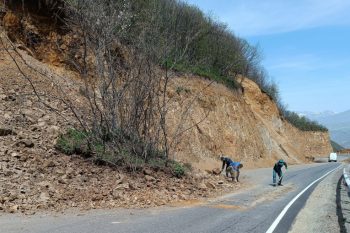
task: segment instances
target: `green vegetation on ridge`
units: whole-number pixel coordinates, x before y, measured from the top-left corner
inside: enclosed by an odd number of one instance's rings
[[[303,116],[300,116],[296,113],[295,112],[285,111],[284,117],[285,115],[285,117],[291,124],[304,131],[316,131],[327,132],[328,130],[328,129],[317,122],[315,121],[310,120],[307,118]]]
[[[277,84],[270,80],[269,75],[261,64],[261,53],[257,47],[249,44],[246,40],[238,37],[228,29],[227,25],[214,20],[196,7],[181,1],[169,0],[158,0],[142,1],[134,0],[130,2],[130,14],[134,16],[131,20],[126,33],[125,42],[129,44],[134,43],[132,38],[135,38],[142,29],[146,29],[144,34],[147,38],[147,46],[137,46],[142,50],[152,51],[152,56],[157,63],[168,69],[196,74],[214,80],[234,89],[240,87],[235,78],[239,75],[247,77],[257,83],[262,90],[270,96],[273,101],[275,101],[282,115],[292,124],[299,129],[308,131],[312,130],[319,131],[328,131],[325,127],[304,117],[300,117],[295,113],[286,110],[286,107],[282,104]]]
[[[261,55],[257,47],[251,45],[245,40],[236,36],[223,24],[212,19],[197,8],[181,1],[171,0],[128,1],[120,0],[71,0],[68,6],[68,22],[72,28],[77,28],[86,44],[87,52],[91,51],[97,62],[90,65],[75,59],[74,64],[81,64],[80,71],[82,76],[90,73],[102,80],[98,89],[103,90],[101,99],[97,99],[91,94],[86,95],[90,102],[99,104],[91,105],[93,116],[92,128],[87,130],[90,135],[94,135],[93,141],[101,143],[111,156],[102,156],[102,159],[118,163],[121,154],[135,159],[134,164],[140,161],[149,162],[153,155],[160,153],[163,159],[168,159],[171,152],[166,124],[167,107],[161,93],[166,93],[168,74],[168,70],[173,70],[197,74],[222,83],[231,88],[239,88],[240,84],[236,81],[238,76],[247,77],[257,83],[263,91],[269,95],[279,108],[282,115],[295,126],[302,130],[326,131],[328,129],[286,110],[281,102],[277,85],[271,81],[267,73],[261,64]],[[87,85],[87,93],[94,93],[96,87]],[[161,72],[156,71],[155,65],[164,68]],[[110,83],[115,84],[115,88],[107,88]],[[125,88],[118,87],[117,83],[123,83]],[[121,158],[126,164],[128,159]],[[129,94],[133,98],[126,98]],[[150,132],[159,132],[155,134]]]

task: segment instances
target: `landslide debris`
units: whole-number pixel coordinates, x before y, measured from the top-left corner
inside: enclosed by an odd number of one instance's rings
[[[122,168],[113,168],[106,166],[97,166],[93,162],[74,155],[68,156],[58,152],[54,148],[57,138],[68,129],[76,126],[77,122],[51,83],[58,82],[68,96],[74,96],[77,104],[82,103],[83,98],[79,90],[79,83],[74,74],[62,68],[52,66],[42,63],[31,57],[28,51],[18,51],[24,60],[19,59],[18,64],[20,71],[4,48],[0,46],[0,116],[0,189],[0,211],[11,213],[21,212],[29,215],[41,210],[55,210],[60,211],[74,207],[82,209],[123,207],[132,208],[139,208],[162,205],[181,201],[209,197],[233,191],[239,188],[241,184],[233,184],[219,176],[195,170],[182,179],[171,176],[167,170],[145,169],[139,172],[127,172]],[[28,75],[34,79],[36,94],[22,74]],[[6,40],[5,32],[1,29],[1,39]],[[62,79],[62,72],[71,79]],[[13,57],[19,56],[14,52],[9,51]],[[46,75],[41,75],[36,70],[42,71]]]

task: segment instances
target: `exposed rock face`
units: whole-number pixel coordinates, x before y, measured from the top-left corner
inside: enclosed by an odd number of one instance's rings
[[[281,158],[292,164],[309,161],[312,156],[326,155],[331,151],[331,147],[328,133],[316,132],[307,132],[298,130],[281,117],[275,103],[253,82],[247,79],[242,80],[243,94],[237,93],[219,84],[214,83],[208,86],[210,81],[200,78],[192,77],[190,78],[177,78],[175,87],[169,91],[169,95],[176,99],[173,112],[169,115],[178,112],[183,112],[183,108],[187,108],[186,101],[189,95],[198,96],[192,105],[191,113],[188,118],[187,126],[195,125],[190,131],[186,132],[185,139],[180,144],[176,154],[177,158],[190,162],[196,162],[197,167],[209,169],[219,166],[218,155],[223,154],[230,156],[235,160],[242,161],[246,167],[257,167],[272,166],[275,161]],[[179,117],[170,117],[170,129],[177,128]],[[180,87],[188,89],[187,93],[179,93],[173,90]],[[196,126],[196,122],[202,122]]]
[[[246,102],[252,107],[254,114],[260,118],[265,126],[271,133],[272,138],[276,141],[279,141],[279,145],[283,153],[290,157],[297,159],[304,159],[312,156],[325,155],[332,151],[328,133],[319,132],[303,131],[299,130],[280,117],[276,106],[270,99],[266,100],[267,95],[260,91],[255,83],[247,81],[243,83],[246,92],[245,97]],[[260,99],[266,99],[265,103],[261,105],[259,110],[258,104]],[[250,93],[258,93],[258,95],[254,96]],[[261,106],[271,106],[266,108]]]

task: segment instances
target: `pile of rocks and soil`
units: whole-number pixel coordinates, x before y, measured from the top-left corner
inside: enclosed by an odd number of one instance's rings
[[[241,184],[234,184],[222,177],[204,171],[194,170],[181,179],[175,177],[165,169],[158,169],[146,168],[137,172],[128,172],[122,167],[98,166],[91,161],[75,155],[69,156],[61,153],[54,148],[58,137],[68,129],[78,124],[69,108],[64,104],[56,87],[60,86],[66,96],[74,97],[76,105],[83,98],[79,92],[79,85],[73,74],[68,79],[64,79],[59,75],[65,72],[65,77],[69,77],[69,72],[61,68],[48,65],[40,62],[29,55],[28,51],[22,51],[17,47],[18,54],[2,43],[0,53],[0,147],[0,211],[13,213],[18,212],[32,214],[40,210],[55,210],[60,211],[74,207],[82,209],[124,207],[141,208],[161,205],[189,200],[211,197],[233,191],[239,188]],[[35,85],[35,92],[28,81],[28,76]],[[2,30],[1,39],[6,40],[6,35]],[[19,58],[16,65],[12,57]]]

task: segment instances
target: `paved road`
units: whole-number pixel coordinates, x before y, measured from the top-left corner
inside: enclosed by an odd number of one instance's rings
[[[343,161],[350,158],[350,154],[340,154],[337,156],[337,160],[338,162]],[[319,163],[323,163],[328,162],[328,157],[316,157],[315,159],[314,157],[314,162]]]
[[[29,217],[13,215],[6,215],[0,216],[0,232],[16,233],[21,232],[28,232],[73,233],[77,232],[93,233],[97,232],[101,233],[114,232],[142,233],[155,232],[163,233],[174,232],[199,232],[204,233],[223,232],[266,232],[270,226],[288,203],[302,190],[315,180],[342,164],[338,163],[320,163],[316,164],[290,166],[285,176],[284,186],[278,187],[271,186],[272,169],[259,169],[248,171],[242,171],[242,182],[258,183],[247,190],[243,190],[238,193],[197,205],[178,207],[166,207],[143,210],[130,210],[96,211],[88,212],[83,215],[71,213],[57,216],[47,215],[37,215]],[[304,204],[307,198],[317,183],[296,200],[273,232],[288,232],[295,217]]]

